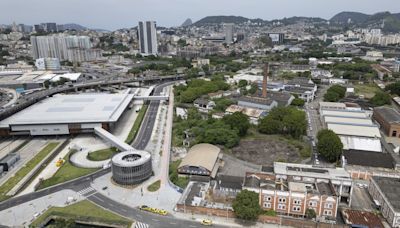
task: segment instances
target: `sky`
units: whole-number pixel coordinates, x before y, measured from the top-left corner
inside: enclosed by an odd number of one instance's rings
[[[268,20],[294,16],[306,16],[321,17],[327,19],[342,11],[356,11],[370,14],[383,11],[389,11],[393,13],[400,13],[400,7],[399,0],[0,0],[0,24],[22,23],[27,24],[34,24],[46,22],[55,22],[59,24],[70,23],[76,23],[91,28],[98,28],[110,30],[133,27],[141,20],[155,20],[159,26],[171,27],[181,25],[187,18],[191,18],[194,22],[206,16],[227,15],[243,16],[249,18],[259,18]]]

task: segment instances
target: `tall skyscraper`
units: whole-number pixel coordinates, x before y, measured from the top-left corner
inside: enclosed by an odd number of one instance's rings
[[[157,55],[158,51],[157,37],[156,28],[156,22],[152,21],[148,21],[144,22],[140,21],[138,26],[138,30],[139,44],[140,53],[144,55]]]
[[[229,24],[225,24],[225,41],[228,45],[229,44],[233,42],[234,24],[230,23]]]

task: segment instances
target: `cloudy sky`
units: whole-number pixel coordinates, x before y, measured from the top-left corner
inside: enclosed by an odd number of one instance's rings
[[[139,20],[155,20],[159,26],[176,26],[181,24],[187,17],[195,21],[210,15],[235,15],[251,18],[274,19],[293,16],[314,16],[328,19],[337,13],[343,11],[356,11],[366,13],[373,13],[383,11],[400,12],[399,0],[0,0],[0,24],[10,24],[14,21],[18,23],[33,24],[43,22],[70,23],[77,23],[88,27],[112,30],[120,28],[136,26]]]

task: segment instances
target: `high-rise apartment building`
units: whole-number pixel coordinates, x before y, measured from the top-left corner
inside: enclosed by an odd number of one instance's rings
[[[46,23],[45,26],[47,32],[55,32],[59,31],[57,29],[57,24],[55,23]]]
[[[43,58],[57,58],[61,60],[61,61],[66,60],[74,62],[92,61],[98,59],[101,55],[100,50],[92,49],[92,45],[89,37],[85,36],[68,36],[61,34],[56,35],[46,36],[31,36],[32,52],[32,56],[34,59]]]
[[[228,45],[229,44],[233,42],[234,24],[230,23],[229,24],[225,24],[225,41]]]
[[[140,21],[138,26],[138,30],[139,44],[140,53],[144,55],[157,55],[158,51],[157,37],[156,28],[156,22],[152,21],[146,21],[144,22]]]

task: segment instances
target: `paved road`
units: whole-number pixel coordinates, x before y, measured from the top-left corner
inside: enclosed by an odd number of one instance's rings
[[[135,140],[132,144],[132,145],[135,149],[144,150],[150,140],[153,128],[155,123],[159,105],[161,101],[150,101],[150,103],[142,123],[141,127]],[[165,87],[173,84],[176,82],[168,82],[155,87],[154,91],[154,95],[160,95],[160,94]]]
[[[198,222],[191,221],[178,219],[171,216],[165,216],[157,215],[137,209],[132,209],[132,208],[114,201],[99,193],[96,193],[88,197],[89,200],[105,208],[123,216],[133,219],[133,220],[148,224],[151,227],[163,228],[178,227],[190,228],[191,227],[195,228],[196,227],[202,227],[202,225]],[[220,226],[215,225],[212,227],[224,227]]]

